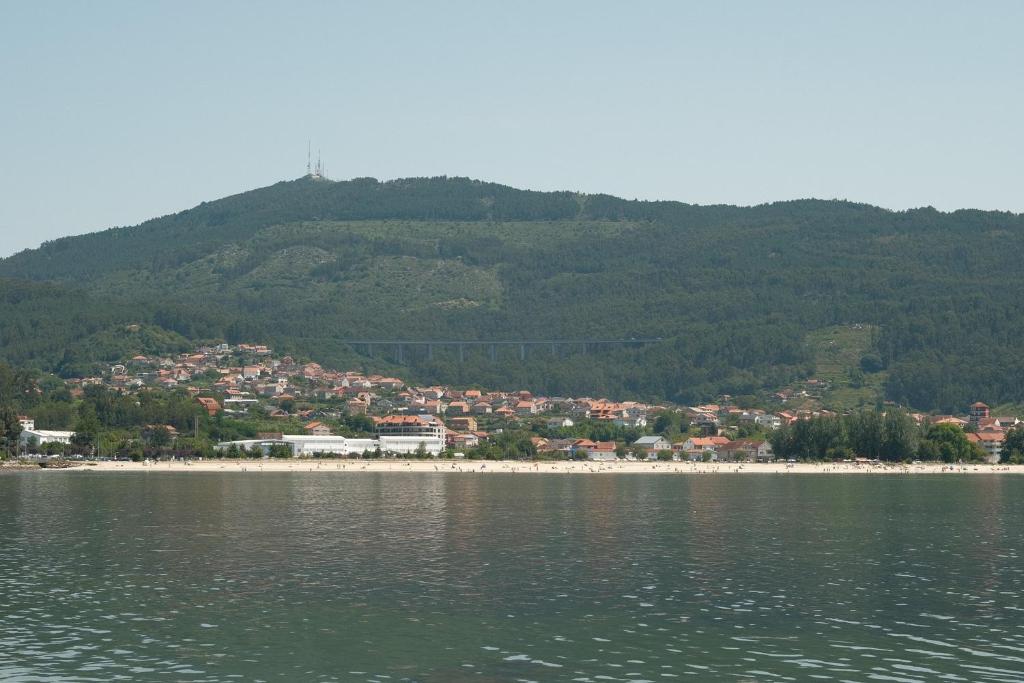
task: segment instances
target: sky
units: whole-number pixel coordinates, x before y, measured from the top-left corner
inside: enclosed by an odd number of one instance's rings
[[[0,0],[0,257],[61,236],[138,223],[206,201],[304,175],[308,140],[320,151],[332,179],[467,176],[529,189],[601,192],[632,198],[747,205],[798,198],[841,198],[897,209],[924,206],[1024,211],[1024,2],[869,1],[629,2],[578,1],[354,2],[29,1]]]

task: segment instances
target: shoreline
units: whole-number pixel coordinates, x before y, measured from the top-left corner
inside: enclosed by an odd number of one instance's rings
[[[907,465],[895,464],[811,463],[721,463],[554,461],[382,460],[283,459],[279,460],[227,460],[132,462],[88,462],[52,471],[79,472],[202,472],[211,473],[242,472],[393,473],[603,474],[876,474],[1024,474],[1024,465],[1011,465],[926,463]]]

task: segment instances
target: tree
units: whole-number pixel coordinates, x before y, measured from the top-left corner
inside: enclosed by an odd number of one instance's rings
[[[667,450],[659,450],[657,453],[657,459],[662,462],[669,461],[673,461],[673,451],[665,449]]]
[[[864,355],[860,360],[860,369],[866,373],[877,373],[884,369],[884,364],[879,354],[873,352]]]
[[[678,431],[679,425],[679,414],[669,410],[663,410],[656,415],[653,424],[653,431],[658,434],[667,434],[673,431]]]
[[[1024,426],[1019,425],[1015,427],[1007,432],[1005,438],[1000,455],[1000,462],[1007,462],[1015,464],[1019,464],[1024,463]]]
[[[0,444],[3,448],[3,452],[9,455],[16,451],[22,429],[17,413],[10,405],[5,405],[0,408]]]
[[[886,413],[883,424],[882,453],[882,459],[893,461],[909,461],[914,458],[918,448],[917,427],[913,420],[906,412],[893,409]]]
[[[89,447],[95,444],[97,436],[100,430],[100,422],[93,402],[87,401],[83,401],[78,410],[78,417],[75,424],[75,433],[72,439],[73,444],[84,449]]]
[[[985,456],[984,451],[968,439],[966,433],[956,425],[946,424],[938,424],[930,427],[918,448],[919,460],[940,460],[944,462],[971,462],[983,460]]]

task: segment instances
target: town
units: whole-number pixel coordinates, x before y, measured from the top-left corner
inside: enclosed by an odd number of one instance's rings
[[[611,461],[622,459],[715,462],[769,462],[776,458],[770,437],[774,431],[801,421],[832,416],[830,410],[765,410],[722,403],[691,406],[610,401],[606,398],[537,396],[527,391],[495,391],[434,386],[410,386],[400,378],[329,369],[285,355],[278,358],[268,346],[244,343],[203,346],[176,356],[133,356],[93,377],[65,381],[71,397],[82,398],[90,392],[104,391],[128,398],[158,391],[181,396],[193,405],[195,414],[188,422],[145,424],[136,438],[122,436],[119,441],[104,443],[95,435],[38,427],[33,415],[19,415],[21,452],[27,454],[157,457],[474,457],[498,459],[536,458]],[[988,406],[978,401],[965,416],[909,414],[920,425],[949,425],[963,431],[967,440],[978,446],[988,462],[998,462],[1007,433],[1022,422],[1018,417],[992,416]],[[214,438],[235,430],[234,438],[201,439],[200,422]]]

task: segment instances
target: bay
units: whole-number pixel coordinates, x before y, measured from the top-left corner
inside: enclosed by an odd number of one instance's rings
[[[933,681],[1024,681],[1024,528],[1024,479],[1009,476],[701,475],[592,475],[337,473],[23,473],[0,474],[0,681],[674,681]]]

